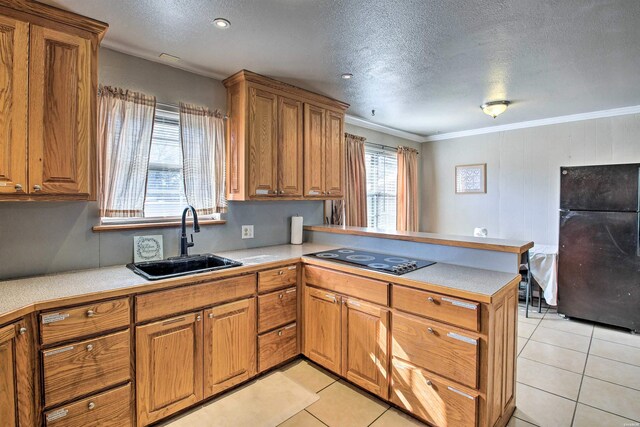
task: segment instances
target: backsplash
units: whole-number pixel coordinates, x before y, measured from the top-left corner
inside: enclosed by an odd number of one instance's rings
[[[133,261],[133,235],[163,235],[164,257],[177,255],[179,251],[179,227],[94,233],[91,228],[99,222],[97,202],[49,202],[17,203],[9,202],[0,204],[0,280],[41,274],[125,264]],[[200,233],[194,234],[195,246],[190,249],[190,253],[216,252],[289,243],[290,235],[290,217],[297,214],[304,216],[304,224],[321,224],[323,220],[323,201],[288,201],[262,202],[230,202],[225,225],[202,226]],[[241,239],[241,225],[254,225],[254,239]]]

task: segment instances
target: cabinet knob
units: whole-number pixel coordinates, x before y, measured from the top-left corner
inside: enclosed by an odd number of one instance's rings
[[[432,303],[434,303],[434,298],[432,297],[428,297],[428,298],[427,300]]]
[[[213,313],[209,313],[208,316],[208,318],[212,319],[213,317],[214,319],[214,314]]]
[[[87,352],[88,351],[92,351],[94,347],[92,344],[88,344],[86,347]]]
[[[199,315],[196,317],[196,321],[201,321],[202,318],[201,315]]]
[[[283,331],[281,330],[279,331],[278,332],[278,336],[282,336]]]
[[[90,318],[93,317],[94,317],[95,313],[93,310],[87,310],[86,315],[86,316]]]
[[[23,186],[20,184],[15,184],[15,190],[18,191],[23,191]]]
[[[95,407],[96,406],[94,402],[89,402],[88,404],[88,408],[89,410],[93,410]]]
[[[278,275],[283,275],[284,273],[283,269],[282,271],[281,269],[278,273]]]
[[[279,299],[283,299],[283,293],[280,293],[279,295]]]
[[[427,331],[432,334],[434,334],[434,330],[430,327],[426,329],[428,330]]]
[[[27,328],[25,327],[20,327],[19,330],[19,334],[21,335],[25,335],[27,331]]]
[[[41,191],[42,189],[43,188],[39,185],[34,185],[33,188],[34,191],[37,192]]]
[[[426,385],[430,386],[434,385],[433,384],[431,380],[427,380],[426,383]]]

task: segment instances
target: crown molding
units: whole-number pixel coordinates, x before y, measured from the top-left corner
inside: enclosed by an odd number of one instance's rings
[[[345,117],[345,122],[353,125],[390,135],[405,139],[416,142],[422,142],[426,141],[426,137],[412,133],[393,128],[386,126],[374,123],[369,121],[352,115],[346,114]]]
[[[433,135],[422,138],[420,142],[430,142],[465,137],[507,131],[535,127],[557,124],[601,118],[620,116],[640,113],[640,105],[626,107],[569,115],[514,123],[467,130]]]

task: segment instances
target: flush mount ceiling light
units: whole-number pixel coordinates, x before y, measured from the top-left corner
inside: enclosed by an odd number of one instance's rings
[[[494,101],[485,103],[481,105],[481,108],[484,113],[494,118],[494,119],[505,111],[510,104],[510,101],[502,100],[500,101]]]
[[[217,27],[215,28],[224,29],[231,27],[229,26],[231,25],[229,20],[222,18],[217,18],[213,20],[213,24]]]
[[[343,73],[342,75],[341,73],[341,78],[345,80],[348,80],[353,78],[353,74],[351,73]]]

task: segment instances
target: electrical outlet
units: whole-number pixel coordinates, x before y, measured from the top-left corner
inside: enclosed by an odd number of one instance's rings
[[[252,225],[242,225],[241,229],[242,231],[242,239],[250,239],[254,238],[254,226]]]

